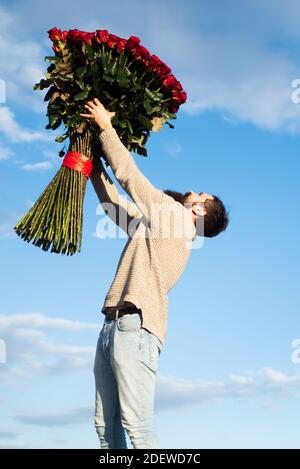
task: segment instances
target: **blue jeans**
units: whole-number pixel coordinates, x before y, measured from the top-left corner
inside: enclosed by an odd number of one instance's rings
[[[156,437],[154,411],[155,385],[158,367],[158,361],[163,345],[157,337],[142,326],[142,319],[139,313],[128,313],[118,318],[118,311],[114,320],[105,319],[98,339],[94,367],[96,391],[95,404],[95,425],[100,441],[100,448],[127,448],[126,439],[126,430],[134,448],[159,448]]]

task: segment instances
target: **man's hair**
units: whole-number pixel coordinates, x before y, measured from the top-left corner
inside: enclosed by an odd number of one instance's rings
[[[229,221],[229,213],[226,209],[220,198],[213,194],[213,199],[206,199],[204,203],[204,207],[206,211],[206,215],[204,215],[204,237],[212,237],[216,236],[226,229],[228,225]],[[175,200],[183,204],[183,206],[189,193],[189,192],[183,194],[183,193],[177,191],[169,190],[163,190],[163,192],[170,196]]]

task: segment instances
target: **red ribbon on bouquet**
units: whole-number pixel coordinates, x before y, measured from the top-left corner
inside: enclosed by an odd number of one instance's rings
[[[80,172],[87,178],[89,178],[93,167],[92,160],[88,158],[80,153],[75,151],[68,151],[65,156],[62,165],[70,168]]]

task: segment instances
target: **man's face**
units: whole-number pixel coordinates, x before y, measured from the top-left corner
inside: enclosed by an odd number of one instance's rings
[[[187,208],[191,206],[194,217],[196,217],[200,215],[205,215],[206,213],[203,203],[204,203],[206,199],[211,199],[212,201],[214,197],[211,195],[203,192],[197,193],[192,191],[188,191],[185,195],[186,196],[185,200],[185,204],[190,204],[192,205],[187,205]]]

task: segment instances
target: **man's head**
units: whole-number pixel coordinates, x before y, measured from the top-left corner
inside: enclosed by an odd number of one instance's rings
[[[205,237],[212,237],[216,236],[226,229],[229,221],[229,215],[222,202],[216,195],[213,195],[202,192],[198,193],[191,191],[189,191],[183,194],[179,192],[170,190],[164,190],[163,192],[172,197],[184,205],[187,209],[191,210],[191,214],[195,223],[198,235],[204,234]],[[199,233],[200,229],[201,223],[196,223],[198,218],[204,217],[204,233]]]

